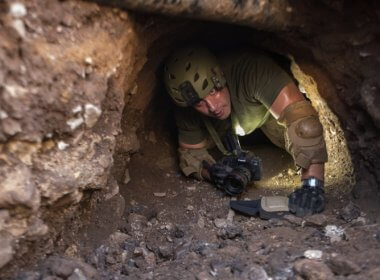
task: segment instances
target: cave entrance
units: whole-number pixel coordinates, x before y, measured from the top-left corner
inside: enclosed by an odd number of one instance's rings
[[[291,46],[285,45],[277,34],[226,24],[159,18],[157,23],[147,27],[147,37],[154,36],[154,40],[148,44],[147,60],[139,74],[135,85],[127,96],[127,103],[122,122],[124,136],[133,135],[136,148],[132,156],[115,153],[116,178],[121,185],[120,192],[131,202],[144,201],[155,208],[158,196],[164,205],[170,197],[177,199],[182,191],[186,197],[186,190],[196,188],[198,193],[213,193],[217,196],[223,195],[220,191],[216,191],[211,185],[186,178],[179,171],[177,159],[177,133],[173,113],[174,106],[167,95],[161,78],[163,60],[173,51],[179,47],[189,43],[199,42],[207,46],[214,52],[221,52],[244,46],[266,52],[286,71],[293,76],[300,89],[319,112],[325,132],[331,163],[326,166],[326,184],[329,190],[338,194],[348,194],[352,181],[352,170],[351,161],[338,120],[317,91],[324,88],[318,87],[313,77],[306,75],[295,62]],[[255,182],[255,187],[249,187],[245,197],[253,198],[265,194],[269,195],[287,194],[300,185],[300,177],[290,156],[283,150],[273,144],[259,131],[241,138],[241,143],[263,159],[264,177],[260,182]],[[304,50],[305,59],[312,61],[309,54]]]

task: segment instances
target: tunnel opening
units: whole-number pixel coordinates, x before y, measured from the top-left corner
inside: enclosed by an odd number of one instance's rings
[[[186,20],[179,23],[177,19],[158,19],[164,27],[176,25],[175,29],[164,32],[154,40],[148,48],[147,55],[147,61],[139,74],[134,88],[135,92],[128,97],[130,106],[126,106],[122,121],[124,130],[123,134],[128,135],[131,131],[128,126],[131,122],[138,126],[132,129],[137,135],[136,140],[141,144],[140,153],[146,158],[152,157],[151,161],[160,164],[163,171],[174,170],[179,174],[176,149],[178,148],[177,135],[174,118],[174,106],[167,94],[162,79],[163,73],[162,64],[166,57],[177,48],[185,45],[197,43],[203,44],[217,54],[230,50],[245,48],[250,48],[254,51],[264,52],[292,77],[306,98],[310,100],[320,113],[328,146],[330,157],[326,170],[326,185],[330,193],[335,196],[349,195],[353,182],[353,170],[351,160],[338,119],[331,111],[319,93],[316,81],[311,77],[304,74],[294,60],[290,47],[285,45],[274,33],[255,30],[250,28],[219,23]],[[289,192],[300,184],[299,172],[292,162],[291,158],[287,153],[276,147],[260,132],[253,133],[255,134],[241,138],[243,145],[248,146],[265,159],[264,166],[265,178],[260,182],[256,183],[256,187],[264,189],[274,189]],[[128,170],[127,174],[120,171],[117,176],[119,183],[125,182],[125,175],[133,180],[134,169],[125,166],[119,170]],[[159,30],[160,23],[155,25],[152,32]],[[283,160],[276,161],[276,154]],[[120,189],[128,189],[128,186],[124,186]],[[265,168],[265,166],[270,166],[271,170]],[[118,166],[118,160],[114,160]]]

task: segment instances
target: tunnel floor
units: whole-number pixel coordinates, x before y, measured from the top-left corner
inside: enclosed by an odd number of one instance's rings
[[[267,221],[254,217],[244,217],[229,210],[229,198],[209,184],[185,178],[178,172],[169,141],[158,142],[146,135],[141,142],[141,151],[131,157],[129,168],[131,180],[125,186],[121,177],[117,178],[120,186],[120,192],[125,201],[125,208],[120,221],[117,213],[124,205],[116,196],[99,208],[90,225],[76,242],[82,257],[102,273],[102,279],[372,279],[377,279],[380,265],[380,226],[376,224],[369,224],[364,214],[346,197],[333,197],[328,194],[328,206],[324,213],[303,219],[293,216]],[[262,159],[266,167],[263,180],[254,186],[250,186],[241,198],[255,199],[263,195],[286,195],[299,182],[290,157],[287,153],[273,146],[251,147]],[[122,174],[122,170],[115,170],[114,174]],[[120,156],[117,161],[124,160]]]

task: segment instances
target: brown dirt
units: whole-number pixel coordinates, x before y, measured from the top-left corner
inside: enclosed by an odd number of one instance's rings
[[[265,274],[275,279],[369,279],[379,265],[380,250],[380,225],[370,223],[361,212],[351,204],[347,207],[347,197],[341,198],[328,195],[329,202],[325,214],[303,219],[292,217],[282,220],[275,219],[268,221],[253,217],[245,217],[229,211],[229,198],[210,184],[185,178],[177,170],[173,148],[174,144],[169,134],[159,129],[153,130],[148,129],[139,134],[140,151],[130,157],[117,154],[113,172],[120,186],[120,192],[123,198],[116,196],[105,202],[98,203],[89,219],[73,227],[80,233],[72,236],[71,245],[67,240],[64,255],[82,259],[94,266],[102,279],[266,279]],[[265,168],[263,182],[270,182],[274,185],[289,184],[297,184],[297,174],[288,175],[288,170],[293,168],[290,156],[274,146],[263,144],[252,149],[262,158]],[[250,187],[240,198],[255,199],[263,195],[284,195],[289,192],[289,188],[267,188],[261,183]],[[344,234],[333,242],[325,233],[326,225],[335,225],[344,230]],[[309,260],[304,257],[305,250],[319,250],[323,252],[321,260]],[[128,163],[131,180],[127,185],[123,183],[126,163]]]

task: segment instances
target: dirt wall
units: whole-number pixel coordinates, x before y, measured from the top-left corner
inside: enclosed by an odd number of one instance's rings
[[[6,1],[0,5],[0,186],[0,268],[10,261],[15,252],[20,250],[18,243],[19,239],[35,240],[50,233],[47,223],[54,225],[55,221],[46,221],[41,218],[46,211],[56,211],[64,217],[64,211],[54,209],[59,206],[64,208],[81,201],[84,191],[99,189],[106,189],[115,143],[115,137],[120,131],[120,121],[124,103],[124,96],[143,63],[144,50],[134,29],[133,22],[127,13],[107,8],[101,8],[95,4],[72,1]]]

